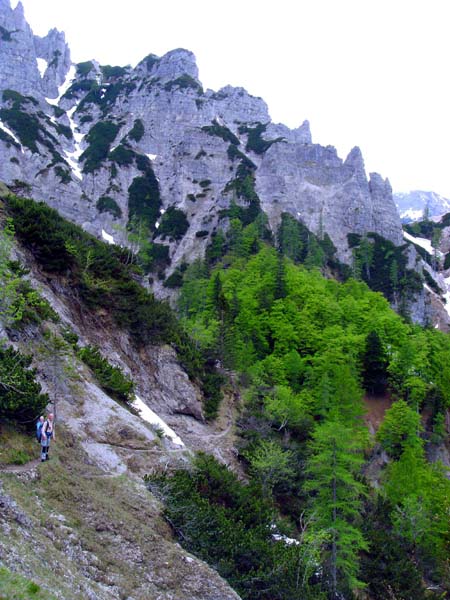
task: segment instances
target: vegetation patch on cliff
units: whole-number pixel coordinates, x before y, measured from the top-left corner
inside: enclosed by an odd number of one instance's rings
[[[108,212],[113,215],[114,218],[119,218],[122,216],[122,212],[119,206],[116,201],[112,198],[108,196],[103,196],[98,199],[96,205],[97,209],[101,212]]]
[[[177,320],[169,305],[158,301],[134,280],[139,269],[127,249],[104,244],[78,227],[66,221],[55,211],[44,204],[10,195],[6,200],[8,211],[13,219],[16,235],[23,245],[30,250],[42,269],[50,273],[64,275],[65,281],[73,290],[77,290],[80,299],[86,307],[94,311],[100,309],[110,315],[117,326],[129,332],[136,346],[147,344],[170,343],[177,352],[181,363],[193,381],[198,381],[205,395],[206,414],[210,417],[214,416],[221,397],[220,385],[222,381],[207,353],[199,352]]]
[[[404,252],[406,245],[396,246],[390,241],[375,233],[370,232],[365,236],[354,234],[348,234],[349,245],[353,253],[353,268],[355,277],[362,279],[372,290],[381,292],[391,301],[395,302],[403,314],[407,317],[407,303],[414,295],[422,290],[423,281],[421,276],[417,272],[407,268],[408,260]]]
[[[15,132],[22,145],[28,148],[34,153],[39,153],[38,142],[49,150],[53,158],[52,166],[59,162],[67,164],[61,155],[56,149],[58,142],[54,136],[44,127],[41,121],[47,121],[47,117],[39,111],[36,113],[32,112],[33,108],[38,105],[37,101],[33,98],[29,96],[24,96],[12,90],[5,90],[3,93],[3,100],[8,103],[9,107],[0,109],[0,119],[7,124],[9,128]],[[64,133],[62,129],[58,129],[58,133]]]
[[[267,140],[262,137],[267,128],[267,124],[257,123],[254,127],[250,127],[247,125],[243,125],[239,126],[239,133],[248,135],[246,147],[246,151],[252,151],[258,154],[262,154],[268,150],[274,143],[285,141],[284,138],[280,137],[271,140]]]
[[[120,129],[121,126],[111,121],[99,121],[92,127],[86,137],[88,145],[84,152],[80,155],[80,161],[84,162],[83,169],[83,173],[91,173],[100,168],[103,162],[108,156],[110,148]]]
[[[215,118],[212,122],[212,125],[202,127],[202,131],[203,131],[209,135],[218,137],[222,139],[223,141],[228,142],[237,146],[240,144],[239,139],[232,133],[230,129],[223,125],[220,125],[218,121]]]

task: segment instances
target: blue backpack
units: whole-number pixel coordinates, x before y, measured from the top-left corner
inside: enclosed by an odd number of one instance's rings
[[[39,420],[38,421],[36,427],[36,437],[38,442],[40,443],[41,441],[41,434],[42,428],[44,423]]]

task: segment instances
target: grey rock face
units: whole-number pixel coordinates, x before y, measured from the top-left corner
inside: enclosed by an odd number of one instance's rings
[[[12,11],[9,0],[2,0],[0,7],[0,92],[5,89],[11,89],[26,95],[31,95],[39,99],[46,97],[56,97],[58,87],[62,83],[70,65],[70,53],[63,33],[53,29],[43,38],[34,35],[25,18],[21,2]],[[38,59],[42,59],[42,76],[38,64]]]
[[[44,38],[34,36],[34,42],[37,58],[43,59],[46,63],[47,67],[42,77],[42,88],[47,98],[56,98],[58,95],[58,89],[64,82],[66,75],[69,70],[71,64],[70,53],[68,46],[65,41],[65,37],[64,33],[52,28]]]
[[[192,78],[198,82],[198,70],[194,54],[188,50],[182,49],[177,49],[169,52],[158,61],[151,72],[152,76],[159,78],[163,84],[164,83],[175,80],[180,77],[187,76]]]
[[[247,157],[254,165],[255,188],[274,234],[283,212],[289,212],[315,233],[328,233],[337,248],[338,257],[345,262],[351,260],[346,234],[376,232],[397,244],[402,242],[400,221],[396,212],[389,183],[373,173],[368,182],[360,149],[353,149],[345,161],[338,157],[335,148],[313,144],[308,121],[293,131],[281,124],[272,124],[265,102],[240,88],[226,86],[217,92],[201,89],[194,54],[184,49],[173,50],[160,58],[149,54],[135,69],[127,68],[109,74],[95,63],[88,73],[69,71],[70,55],[62,33],[52,30],[43,38],[34,37],[19,7],[12,11],[7,0],[1,0],[1,23],[15,41],[0,45],[0,89],[11,89],[36,97],[39,106],[27,105],[24,110],[35,115],[44,130],[52,134],[53,153],[42,139],[37,141],[37,152],[9,139],[4,128],[0,141],[0,178],[8,184],[20,180],[31,186],[30,195],[51,205],[98,237],[105,231],[117,242],[127,243],[126,228],[129,215],[129,190],[135,180],[144,176],[138,162],[147,156],[158,181],[161,210],[153,240],[168,246],[171,260],[168,274],[183,260],[202,256],[212,234],[219,229],[226,229],[228,222],[223,213],[233,201],[245,206],[245,200],[237,196],[229,184],[236,178],[241,161]],[[162,213],[170,207],[183,210],[190,226],[180,240],[157,235]],[[118,125],[114,138],[103,149],[103,155],[94,166],[87,161],[96,126],[100,121]],[[111,151],[120,145],[135,153],[131,159],[115,160]],[[98,212],[97,202],[106,197],[116,204],[117,210]],[[44,98],[56,98],[66,76],[65,93],[58,101],[58,111]],[[41,78],[36,58],[45,59],[47,67]],[[133,135],[133,127],[138,120],[144,128],[140,135]],[[69,128],[70,137],[63,135],[61,127]],[[11,131],[19,143],[21,131]]]
[[[394,244],[399,245],[402,243],[402,234],[400,218],[394,205],[392,199],[392,189],[388,180],[383,180],[379,174],[375,173],[370,174],[369,188],[373,204],[374,231],[378,232],[386,238],[392,241]]]

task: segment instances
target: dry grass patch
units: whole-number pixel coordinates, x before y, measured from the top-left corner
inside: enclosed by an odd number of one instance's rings
[[[27,433],[11,424],[2,424],[0,427],[0,467],[11,465],[22,465],[30,461],[39,457],[40,447],[34,435]]]

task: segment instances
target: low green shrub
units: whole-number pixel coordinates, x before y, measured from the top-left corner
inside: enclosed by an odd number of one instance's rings
[[[239,133],[244,134],[248,134],[248,137],[246,146],[246,150],[255,152],[257,154],[262,154],[268,150],[272,144],[283,141],[285,139],[281,137],[270,140],[266,140],[262,138],[262,134],[267,130],[267,124],[258,123],[255,127],[250,127],[243,125],[239,127]]]
[[[71,179],[71,175],[69,171],[65,169],[58,165],[55,168],[55,172],[58,177],[59,177],[62,184],[66,184],[70,183]]]
[[[212,125],[208,126],[204,126],[200,129],[209,135],[219,137],[226,142],[229,142],[237,147],[240,143],[240,142],[236,135],[232,133],[230,129],[225,126],[219,124],[215,118],[212,122]]]
[[[121,143],[121,144],[117,146],[114,150],[110,152],[108,158],[112,161],[116,162],[119,166],[128,166],[133,163],[135,155],[134,151],[126,145]]]
[[[0,346],[0,382],[0,415],[1,419],[11,420],[31,426],[37,417],[43,412],[49,401],[47,394],[41,394],[41,385],[35,381],[36,369],[29,369],[33,357],[21,353],[8,346]]]
[[[201,85],[193,78],[189,74],[184,74],[174,80],[167,82],[164,86],[165,91],[170,91],[174,88],[187,89],[193,89],[199,93],[199,94],[203,93],[203,89]]]
[[[79,92],[90,92],[90,91],[98,88],[97,80],[93,79],[84,79],[80,81],[75,81],[67,90],[62,97],[65,99],[71,99],[75,97]]]
[[[83,169],[83,173],[91,173],[100,168],[103,161],[107,159],[110,148],[120,129],[120,125],[116,124],[111,121],[99,121],[92,127],[86,137],[88,146],[84,152],[80,155],[80,161],[84,162]]]
[[[172,239],[180,240],[184,235],[190,226],[185,213],[181,210],[174,207],[169,207],[161,219],[160,226],[157,233],[164,239],[166,236]]]
[[[120,77],[127,74],[128,69],[125,67],[117,66],[103,65],[105,66],[100,66],[101,71],[104,78],[107,79],[115,78]]]
[[[125,402],[130,402],[134,396],[134,384],[132,380],[123,374],[123,372],[117,367],[112,366],[101,354],[97,347],[88,345],[79,349],[77,353],[78,357],[90,367],[102,388],[115,399]]]
[[[128,133],[128,137],[136,142],[139,142],[142,138],[145,132],[144,126],[143,123],[141,119],[136,119],[132,128]]]
[[[323,598],[320,592],[310,585],[302,563],[302,556],[297,546],[274,540],[272,534],[274,515],[273,508],[256,483],[244,484],[230,471],[210,456],[199,454],[190,472],[179,470],[171,476],[148,477],[147,481],[151,490],[162,496],[166,505],[165,514],[182,546],[213,566],[245,600],[302,600]]]
[[[0,37],[2,41],[7,42],[11,42],[13,41],[12,34],[15,31],[9,31],[3,27],[1,25],[0,28]]]
[[[116,201],[112,198],[108,196],[102,196],[97,200],[96,206],[100,213],[108,212],[114,216],[114,218],[119,218],[122,216],[122,212],[119,206]]]
[[[86,62],[81,62],[76,65],[76,72],[77,76],[85,76],[90,73],[94,66],[92,61],[84,61]]]
[[[183,282],[183,275],[179,270],[175,270],[170,276],[166,278],[163,284],[164,287],[173,289],[181,287],[181,286]]]

